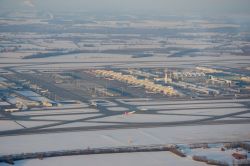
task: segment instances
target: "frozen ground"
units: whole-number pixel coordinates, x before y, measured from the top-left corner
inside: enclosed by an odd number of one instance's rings
[[[25,90],[21,91],[15,91],[16,93],[21,95],[25,97],[30,99],[30,100],[42,102],[46,101],[51,102],[52,102],[52,101],[34,92],[29,90]]]
[[[73,105],[64,105],[57,107],[33,109],[25,112],[5,113],[0,114],[0,155],[18,153],[98,147],[132,145],[165,144],[182,144],[210,142],[243,141],[250,141],[249,126],[249,100],[220,100],[194,101],[141,100],[133,99],[126,102],[117,100],[104,104],[100,104],[98,108],[84,103]],[[0,71],[8,71],[2,74],[9,74],[13,73],[2,68],[6,67],[20,73],[46,71],[58,71],[80,69],[87,69],[108,67],[125,69],[143,67],[150,68],[161,67],[174,67],[219,66],[234,68],[249,67],[250,63],[250,56],[242,56],[248,54],[241,51],[243,47],[249,48],[249,42],[244,39],[247,34],[243,34],[223,32],[212,32],[213,29],[228,28],[243,28],[237,23],[226,23],[218,21],[214,22],[199,19],[182,21],[161,21],[151,20],[129,21],[111,21],[91,21],[85,24],[74,24],[74,28],[78,27],[83,30],[94,28],[125,28],[155,30],[160,33],[163,28],[180,31],[195,28],[197,32],[179,35],[178,31],[173,37],[155,35],[150,33],[145,36],[138,34],[115,34],[77,33],[60,33],[63,28],[66,32],[71,25],[61,26],[58,34],[42,33],[11,33],[0,33],[2,39],[1,46],[12,49],[14,45],[18,47],[16,51],[10,51],[0,54]],[[168,152],[153,153],[117,154],[63,157],[40,160],[19,161],[16,165],[122,165],[201,165],[205,164],[193,161],[189,158],[182,159]],[[123,49],[128,50],[133,49],[144,50],[152,50],[153,57],[134,58],[131,54],[125,52],[121,54],[85,53],[34,59],[23,59],[24,56],[35,54],[39,52],[44,53],[54,49],[69,51],[77,50],[88,51],[107,52],[111,49],[121,53]],[[4,19],[0,21],[9,25],[17,25],[34,24],[45,26],[50,22],[33,17],[28,19]],[[210,152],[198,150],[204,154],[214,157],[219,157],[218,152],[212,148]],[[193,52],[182,57],[177,57],[180,49],[184,48]],[[22,94],[32,99],[40,101],[45,99],[36,95]],[[152,125],[162,123],[161,127]],[[163,50],[160,55],[154,53]],[[5,81],[0,76],[0,82]],[[205,32],[199,32],[201,28]],[[199,152],[194,150],[193,154]],[[168,57],[173,54],[175,57]],[[129,116],[126,112],[130,112]]]
[[[0,131],[3,131],[15,129],[19,129],[24,128],[16,123],[17,122],[6,120],[0,120]]]
[[[151,122],[173,122],[193,120],[202,119],[202,117],[187,116],[177,115],[167,115],[159,114],[161,115],[147,114],[131,114],[129,115],[118,115],[110,117],[99,118],[98,121],[105,122],[132,122],[136,123]],[[89,120],[92,121],[97,121],[95,120]]]
[[[207,125],[193,126],[171,127],[148,128],[126,129],[107,130],[95,131],[68,132],[64,133],[56,133],[44,134],[28,135],[8,136],[4,136],[0,137],[0,155],[8,154],[28,152],[51,151],[55,150],[74,149],[85,148],[108,147],[130,145],[138,145],[161,144],[174,144],[205,143],[203,142],[212,143],[217,142],[250,141],[250,137],[249,130],[250,124],[228,124],[226,125]]]
[[[68,165],[75,166],[83,165],[94,166],[112,166],[110,165],[123,166],[133,165],[140,166],[161,166],[165,165],[174,166],[182,165],[189,166],[203,166],[207,165],[205,164],[191,160],[193,159],[187,158],[181,158],[169,152],[149,152],[145,153],[141,152],[143,153],[132,153],[110,154],[93,155],[81,156],[58,157],[54,158],[48,158],[41,160],[38,159],[28,160],[19,161],[15,162],[15,165],[20,166],[54,166],[58,165],[63,166],[70,166]],[[2,166],[8,166],[8,164],[2,164]]]
[[[219,161],[217,162],[225,163],[231,166],[231,165],[235,165],[232,163],[236,163],[240,160],[235,159],[232,154],[236,153],[238,154],[242,154],[247,156],[247,159],[249,159],[250,154],[247,150],[240,147],[235,148],[229,147],[226,146],[228,145],[221,143],[217,144],[211,144],[203,145],[203,147],[200,147],[192,148],[192,146],[184,145],[178,145],[180,150],[190,158],[194,156],[204,157],[208,160]],[[199,144],[197,144],[193,146],[197,146]]]
[[[128,103],[134,105],[156,105],[161,104],[170,105],[177,104],[175,105],[182,104],[186,104],[191,105],[196,103],[200,104],[201,103],[207,104],[208,103],[233,103],[246,102],[250,102],[250,99],[242,99],[226,100],[228,99],[220,100],[192,100],[194,101],[186,100],[169,101],[167,100],[154,100],[147,98],[139,99],[139,98],[137,99],[130,99],[132,100],[124,99],[126,100],[116,99],[119,101],[124,103]]]
[[[97,126],[101,126],[105,127],[110,125],[119,126],[124,125],[125,129],[131,125],[146,123],[150,128],[150,123],[172,123],[173,126],[176,123],[196,121],[206,121],[206,119],[217,121],[232,120],[232,123],[238,123],[242,120],[249,121],[249,108],[245,105],[250,101],[249,99],[229,100],[207,100],[185,101],[151,100],[153,99],[136,99],[133,101],[118,99],[117,100],[109,101],[97,100],[99,109],[95,107],[89,107],[88,103],[68,104],[61,105],[57,107],[39,108],[33,109],[29,111],[17,112],[10,113],[12,118],[5,120],[5,123],[2,123],[1,130],[6,131],[15,129],[19,129],[20,125],[26,128],[35,128],[40,129],[55,128],[59,128]],[[20,124],[11,127],[8,127],[9,124],[14,124],[16,123]]]
[[[82,130],[77,132],[61,132],[50,132],[42,134],[32,133],[25,135],[0,136],[0,155],[28,152],[35,152],[84,148],[125,146],[134,145],[165,144],[182,144],[211,142],[250,141],[250,136],[249,132],[250,124],[234,124],[192,125],[188,125],[148,128],[136,128],[131,129],[125,128],[116,128],[115,125],[126,125],[140,123],[178,122],[185,121],[200,120],[219,116],[220,118],[213,121],[236,120],[249,120],[249,108],[244,104],[250,102],[250,99],[238,100],[211,100],[189,101],[174,101],[162,100],[142,99],[124,100],[118,99],[100,105],[104,108],[103,112],[93,107],[91,108],[87,103],[73,104],[67,104],[56,107],[37,109],[29,111],[12,113],[11,115],[18,119],[15,121],[10,119],[0,120],[0,132],[17,129],[27,128],[50,129],[67,129],[77,127],[99,127],[99,129],[91,131]],[[203,163],[192,161],[191,157],[185,158],[180,158],[167,152],[159,152],[161,153],[112,154],[96,156],[79,156],[52,158],[41,160],[27,160],[17,162],[17,165],[72,165],[80,163],[85,163],[88,165],[111,165],[115,160],[120,163],[115,165],[141,165],[206,165]],[[201,153],[214,157],[220,157],[215,150]],[[124,112],[130,110],[130,106],[135,110],[134,114],[125,115]],[[104,127],[113,125],[115,130],[111,129],[107,130]],[[228,155],[225,160],[229,159]]]
[[[132,55],[109,54],[95,53],[81,53],[83,54],[64,55],[59,57],[54,57],[31,59],[21,59],[18,57],[9,58],[9,56],[3,57],[1,59],[0,67],[13,67],[19,70],[27,70],[31,69],[44,70],[42,69],[51,70],[55,70],[62,69],[60,70],[75,69],[92,68],[99,67],[103,67],[109,65],[115,67],[127,68],[130,67],[166,67],[174,67],[178,66],[181,67],[187,65],[193,65],[191,66],[200,65],[213,65],[233,67],[248,67],[250,58],[249,56],[231,55],[230,54],[222,56],[212,56],[184,57],[176,57],[158,56],[139,58],[132,58]]]

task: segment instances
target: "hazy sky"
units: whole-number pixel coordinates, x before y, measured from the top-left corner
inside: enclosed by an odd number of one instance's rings
[[[203,14],[204,13],[229,14],[229,13],[238,14],[250,14],[250,0],[0,0],[0,9],[8,9],[17,10],[23,8],[31,8],[40,10],[59,11],[79,11],[102,12],[124,12],[151,13],[173,13],[173,14],[194,12]]]

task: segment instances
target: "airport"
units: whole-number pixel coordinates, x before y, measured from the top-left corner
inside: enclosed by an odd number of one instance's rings
[[[7,166],[11,164],[18,165],[66,165],[113,165],[118,162],[120,166],[132,165],[145,166],[179,165],[196,166],[213,164],[230,166],[249,165],[250,161],[250,136],[249,132],[250,122],[250,44],[249,17],[241,17],[236,21],[232,18],[218,17],[214,18],[189,15],[162,15],[155,18],[150,15],[139,16],[134,14],[124,15],[94,15],[88,12],[62,12],[34,11],[4,12],[0,10],[0,165]],[[24,3],[32,5],[32,0]]]

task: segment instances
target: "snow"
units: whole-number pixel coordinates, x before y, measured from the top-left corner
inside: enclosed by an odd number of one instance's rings
[[[183,149],[182,147],[180,148],[184,150],[184,153],[190,157],[195,156],[205,156],[208,160],[212,160],[219,161],[223,163],[228,163],[229,165],[233,165],[233,161],[235,160],[232,154],[235,153],[247,154],[247,151],[241,148],[233,149],[228,149],[223,146],[223,144],[213,144],[211,148],[209,145],[209,148],[199,148],[191,149],[187,147],[187,148],[184,147]],[[222,147],[224,150],[223,152],[221,149]]]
[[[167,114],[165,115],[169,114],[173,114],[188,115],[192,116],[193,114],[198,115],[215,116],[229,114],[238,112],[245,111],[248,109],[246,108],[225,108],[207,109],[201,108],[199,109],[189,109],[191,110],[185,109],[175,110],[173,111],[171,110],[157,111],[158,113]]]
[[[28,111],[16,112],[12,113],[12,115],[20,116],[21,114],[21,116],[26,115],[24,116],[40,115],[48,115],[65,114],[82,113],[91,113],[98,112],[98,110],[94,109],[87,108],[83,108],[79,107],[81,108],[71,108],[63,109],[57,108],[59,109],[54,109],[40,110],[40,109],[36,111],[37,110],[32,111]]]
[[[29,160],[24,160],[15,162],[15,165],[20,166],[24,165],[27,166],[56,166],[54,165],[67,166],[69,165],[74,166],[82,165],[97,166],[111,166],[109,165],[124,166],[132,165],[141,166],[161,166],[168,165],[172,166],[176,165],[195,166],[205,166],[206,164],[194,161],[192,159],[186,158],[181,158],[175,155],[170,152],[142,152],[138,153],[128,153],[106,154],[88,155],[72,156],[58,157],[50,158],[46,158],[42,160],[37,159]],[[2,164],[2,166],[9,166],[6,164]]]
[[[7,81],[5,78],[1,77],[0,78],[0,82],[4,82]]]
[[[113,111],[128,111],[128,109],[123,107],[109,107],[108,110]]]
[[[45,101],[52,102],[52,101],[44,97],[43,97],[40,95],[32,91],[27,90],[23,90],[21,91],[15,91],[16,93],[26,97],[34,101],[38,101],[42,102]]]
[[[72,115],[68,114],[70,115],[58,115],[52,116],[54,115],[49,115],[45,116],[47,115],[41,117],[37,116],[39,117],[32,117],[29,119],[36,120],[40,120],[38,119],[47,120],[53,120],[57,121],[70,120],[74,120],[81,119],[85,118],[99,116],[103,114],[84,114]]]
[[[48,101],[52,101],[44,97],[40,96],[31,96],[29,97],[28,98],[34,101],[40,101],[38,102]]]
[[[211,159],[219,161],[228,162],[226,163],[231,163],[231,162],[233,159],[232,154],[231,156],[232,152],[231,150],[227,150],[224,152],[223,152],[218,148],[214,148],[204,149],[201,148],[197,149],[192,149],[191,152],[192,157],[193,155],[200,156],[205,156],[208,158],[206,159]]]
[[[216,65],[223,65],[226,67],[249,67],[250,57],[237,55],[238,56],[228,54],[226,55],[216,57],[212,57],[209,55],[193,57],[180,57],[182,58],[174,57],[154,57],[140,58],[134,59],[136,58],[131,58],[131,55],[108,54],[96,53],[88,54],[81,53],[83,54],[66,55],[58,57],[54,57],[33,59],[20,59],[19,57],[9,58],[9,56],[3,57],[1,59],[2,65],[1,63],[0,67],[4,67],[13,66],[14,62],[17,69],[23,69],[21,70],[34,69],[42,70],[44,69],[48,70],[69,69],[80,69],[94,67],[101,67],[109,65],[113,65],[113,67],[122,67],[126,68],[131,67],[163,67],[161,66],[175,67],[178,65],[180,68],[184,65],[191,65],[193,66],[197,64],[201,65],[205,64],[207,65],[211,64]],[[34,63],[34,65],[24,65],[28,63]],[[60,62],[59,64],[55,64],[52,62]],[[8,53],[12,54],[13,52]],[[227,57],[225,60],[225,56]],[[39,62],[40,64],[36,63]]]
[[[51,133],[31,135],[3,136],[0,137],[0,155],[26,152],[30,152],[49,151],[56,150],[75,149],[91,147],[91,148],[98,147],[107,147],[129,145],[144,145],[160,143],[169,144],[179,144],[202,143],[206,142],[208,143],[221,142],[248,141],[250,140],[250,136],[248,132],[250,124],[229,124],[225,125],[210,125],[171,127],[148,128],[126,129],[107,130],[89,131],[84,131],[60,133]]]
[[[72,41],[62,40],[52,40],[51,42],[45,41],[47,40],[43,40],[39,42],[39,45],[43,47],[46,47],[48,49],[77,49],[77,47]]]
[[[24,127],[22,127],[13,121],[5,120],[0,120],[0,131],[10,130],[15,129],[21,129]]]
[[[31,111],[27,111],[17,112],[12,113],[12,115],[19,116],[23,116],[23,115],[27,116],[38,115],[48,115],[63,114],[80,113],[91,113],[98,112],[98,110],[89,108],[88,107],[87,109],[88,105],[84,103],[79,103],[81,104],[71,104],[56,106],[56,107],[38,108],[32,109]]]
[[[9,106],[10,104],[8,102],[2,101],[0,99],[0,106]]]
[[[22,90],[24,91],[15,91],[15,92],[24,96],[29,96],[27,97],[32,96],[38,96],[36,97],[40,96],[40,95],[32,91],[26,90]]]
[[[131,114],[125,114],[121,111],[127,111],[127,108],[114,106],[116,103],[107,101],[98,103],[106,105],[109,110],[121,112],[115,115],[110,116],[106,116],[96,109],[88,108],[86,103],[70,104],[62,105],[58,107],[52,107],[44,109],[40,108],[31,111],[17,112],[12,113],[13,116],[16,116],[17,122],[26,127],[42,127],[55,128],[79,127],[98,126],[117,125],[133,123],[166,123],[197,120],[205,119],[212,116],[221,116],[233,113],[238,113],[248,110],[241,102],[249,100],[235,100],[237,101],[228,100],[218,101],[213,104],[214,108],[210,108],[212,104],[208,103],[211,100],[196,101],[196,105],[192,100],[188,105],[184,100],[182,105],[180,100],[172,103],[169,101],[165,101],[157,104],[156,101],[150,100],[146,101],[139,99],[135,102],[146,103],[153,103],[156,105],[141,106],[137,105],[138,109],[148,109],[145,111],[136,111]],[[117,129],[110,135],[117,140],[123,140],[120,142],[128,142],[128,135],[135,135],[136,139],[133,139],[132,143],[145,143],[149,142],[152,143],[156,142],[161,143],[165,143],[165,140],[172,140],[170,142],[177,140],[181,143],[183,141],[193,141],[194,138],[199,140],[210,141],[206,136],[210,137],[214,135],[217,136],[211,131],[217,131],[219,135],[229,131],[231,126],[235,134],[232,133],[228,138],[241,139],[249,139],[249,136],[246,132],[245,126],[249,124],[242,124],[242,128],[238,125],[222,125],[200,126],[193,126],[194,130],[191,130],[192,126],[186,126],[145,129],[130,129],[132,130],[124,129],[125,130]],[[10,130],[14,128],[10,127],[9,129],[7,124],[1,130]],[[218,120],[236,119],[234,117],[225,117]],[[248,118],[249,114],[242,114],[237,116]],[[150,110],[157,106],[156,113]],[[166,138],[164,134],[171,133],[171,136]],[[103,130],[98,132],[96,137],[102,134]],[[181,130],[185,128],[189,129],[186,132]],[[6,121],[6,123],[14,123],[14,121]],[[201,133],[200,128],[206,128]],[[132,134],[127,133],[127,131],[133,131]],[[184,137],[182,137],[182,132],[184,132]],[[225,139],[223,135],[224,139],[220,138],[223,142]],[[177,133],[177,135],[172,133]]]
[[[96,105],[107,106],[117,106],[117,104],[107,100],[102,100],[99,99],[95,100],[91,100],[91,102],[98,104]]]
[[[194,120],[201,119],[204,117],[191,116],[173,115],[165,115],[159,114],[161,115],[153,114],[139,114],[133,113],[135,114],[131,114],[125,115],[126,114],[117,115],[110,117],[98,118],[98,121],[105,122],[136,122],[140,123],[147,122],[176,122],[181,121]],[[92,121],[96,121],[94,120],[89,120]]]
[[[57,114],[53,115],[49,115],[50,114],[46,115],[30,117],[28,120],[18,120],[16,121],[27,128],[34,127],[42,125],[46,125],[55,123],[60,122],[74,121],[74,120],[76,121],[80,119],[83,119],[98,116],[102,114],[87,114],[67,115],[62,114],[62,115]],[[6,130],[11,130],[7,128]],[[60,125],[59,127],[61,127]]]
[[[66,124],[50,127],[47,128],[60,128],[75,127],[85,127],[94,126],[98,126],[113,125],[118,125],[115,123],[101,123],[97,122],[99,123],[95,122],[75,122],[67,124]]]
[[[42,125],[46,125],[56,123],[53,121],[43,121],[45,120],[38,121],[40,120],[35,121],[31,121],[27,120],[29,121],[24,120],[26,121],[22,120],[18,120],[17,122],[26,128],[34,127]],[[6,130],[11,130],[11,128],[6,128]]]
[[[119,101],[130,104],[135,105],[142,105],[144,106],[157,105],[161,104],[168,105],[168,104],[173,105],[183,104],[188,105],[192,105],[197,103],[198,104],[210,104],[210,106],[215,103],[222,104],[234,103],[245,102],[250,102],[250,99],[244,99],[226,100],[192,100],[194,101],[186,100],[175,101],[161,100],[150,100],[143,102],[143,100],[139,100],[138,102],[136,98],[133,102],[133,100],[130,101],[126,99],[127,100],[119,100]]]
[[[208,104],[186,104],[182,105],[184,104],[176,105],[158,105],[144,106],[137,107],[140,109],[157,110],[165,109],[169,110],[182,109],[194,109],[201,108],[199,109],[206,108],[211,108],[215,109],[219,108],[223,108],[227,107],[225,108],[240,107],[244,107],[244,105],[236,103],[225,103],[227,104],[221,103],[223,104],[217,103],[210,103]]]
[[[241,118],[250,118],[250,113],[246,113],[242,115],[238,115],[234,117]]]

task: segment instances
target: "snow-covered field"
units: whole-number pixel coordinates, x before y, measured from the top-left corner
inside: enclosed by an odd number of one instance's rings
[[[147,114],[135,114],[125,115],[121,114],[123,115],[118,115],[110,117],[98,118],[98,121],[105,122],[125,122],[136,123],[153,122],[173,122],[184,121],[201,119],[203,118],[201,115],[201,117],[176,115],[165,115],[159,114],[161,115]],[[95,120],[89,120],[92,121],[97,121]]]
[[[115,114],[112,114],[100,111],[96,108],[89,108],[88,103],[64,104],[57,107],[37,108],[29,111],[17,112],[11,113],[15,120],[9,119],[1,122],[1,130],[3,131],[17,129],[24,127],[28,128],[33,127],[40,127],[44,128],[47,124],[51,128],[76,127],[95,126],[115,125],[141,123],[153,123],[182,122],[182,121],[186,122],[196,120],[203,120],[209,118],[215,118],[214,121],[233,120],[245,120],[249,119],[248,107],[243,102],[249,102],[249,99],[229,100],[208,100],[186,101],[175,101],[143,99],[136,99],[133,101],[117,99],[118,103],[115,101],[104,101],[98,102],[99,105]],[[119,102],[121,102],[129,106],[119,106]],[[131,110],[129,105],[134,106],[135,110]],[[8,125],[10,124],[16,124],[14,125]]]
[[[32,69],[43,70],[43,69],[50,70],[55,70],[62,69],[60,70],[75,69],[81,69],[103,67],[108,65],[112,65],[114,67],[120,67],[124,68],[133,67],[173,67],[187,65],[221,65],[231,67],[249,67],[250,57],[237,55],[238,56],[228,54],[223,56],[212,56],[208,55],[193,57],[176,57],[158,56],[139,58],[132,58],[132,55],[109,54],[97,53],[80,53],[82,54],[64,55],[59,57],[54,57],[31,59],[21,59],[20,57],[16,57],[10,58],[10,56],[5,56],[1,57],[1,62],[0,67],[8,67],[13,66],[17,69],[22,70],[28,70]],[[29,55],[32,53],[22,53],[21,57],[25,55]],[[30,65],[24,65],[28,63]]]
[[[188,166],[205,166],[206,164],[194,161],[192,159],[188,158],[181,158],[169,152],[142,152],[140,153],[131,153],[109,154],[90,155],[84,156],[70,156],[64,157],[46,158],[42,160],[36,159],[19,161],[15,162],[16,166],[52,166],[70,166],[68,165],[75,166],[83,165],[94,166],[109,166],[113,165],[120,166],[129,166],[127,165],[135,166],[133,165],[140,166],[164,166],[162,165],[177,166],[183,165]],[[2,166],[8,166],[8,164],[2,164]]]
[[[250,56],[248,56],[250,43],[247,39],[249,34],[242,17],[238,22],[216,18],[215,20],[193,16],[189,18],[175,20],[173,16],[166,20],[152,17],[140,19],[130,15],[116,19],[116,15],[104,20],[95,16],[77,16],[71,21],[72,13],[68,13],[70,17],[63,18],[63,13],[55,17],[50,13],[45,12],[39,13],[42,18],[36,16],[31,13],[15,12],[7,13],[0,20],[1,25],[5,25],[0,33],[0,52],[0,82],[5,82],[5,74],[50,72],[55,71],[62,72],[66,70],[110,68],[114,69],[119,68],[125,69],[142,67],[147,68],[181,68],[201,66],[230,68],[239,70],[250,67]],[[250,99],[238,100],[225,100],[171,101],[160,99],[136,99],[126,100],[109,98],[106,102],[90,101],[84,103],[62,104],[57,106],[42,108],[34,108],[21,112],[0,112],[0,155],[30,152],[37,152],[86,148],[112,147],[136,145],[208,143],[244,141],[250,141],[249,124],[250,112],[249,105]],[[120,166],[135,165],[142,166],[179,165],[206,165],[192,160],[190,156],[198,154],[220,159],[231,160],[230,150],[223,154],[216,148],[205,150],[200,148],[190,151],[187,158],[180,158],[168,152],[95,155],[85,156],[75,156],[18,161],[15,165],[116,165]],[[7,101],[13,105],[19,102],[21,98],[29,99],[40,103],[49,99],[31,91],[17,91],[18,99],[10,97]],[[26,56],[53,52],[58,55],[61,51],[63,55],[40,58],[25,59]],[[134,58],[136,52],[147,53],[154,56]],[[97,52],[95,53],[83,53],[64,55],[70,52]],[[26,0],[23,2],[32,6],[32,1]],[[16,33],[10,29],[17,24]],[[33,32],[31,24],[35,24]],[[74,21],[82,18],[84,21]],[[40,28],[45,28],[44,33]],[[6,104],[1,102],[2,107]]]
[[[90,131],[72,132],[29,135],[8,136],[0,137],[0,154],[10,154],[28,152],[33,152],[48,151],[70,149],[106,147],[122,146],[127,145],[138,145],[161,144],[177,144],[202,143],[206,142],[208,143],[221,142],[248,141],[250,140],[249,130],[250,124],[228,124],[226,125],[208,125],[192,126],[170,127],[149,128],[125,129]]]
[[[181,104],[185,104],[191,105],[196,103],[200,104],[205,103],[203,104],[212,103],[235,103],[246,102],[250,102],[250,99],[242,99],[226,100],[192,100],[194,101],[186,100],[179,100],[174,101],[162,100],[154,100],[147,98],[148,99],[143,98],[145,99],[130,99],[132,100],[124,99],[126,100],[116,99],[119,101],[124,103],[128,103],[134,105],[156,105],[161,104],[170,105],[177,104],[175,105]]]
[[[208,160],[216,161],[222,163],[224,163],[230,166],[232,165],[236,165],[237,161],[241,161],[245,159],[239,160],[234,158],[233,155],[234,154],[239,154],[246,155],[247,159],[249,159],[250,153],[245,149],[239,146],[231,147],[230,148],[227,144],[229,143],[222,144],[224,143],[218,143],[216,144],[203,144],[203,146],[198,144],[194,145],[188,146],[190,145],[178,145],[180,151],[190,158],[196,156],[200,157],[204,157]],[[192,148],[192,146],[196,147],[194,148]],[[197,147],[197,145],[199,146],[201,147]]]
[[[5,120],[0,120],[0,131],[3,131],[15,129],[19,129],[24,128],[22,127],[13,121]]]

